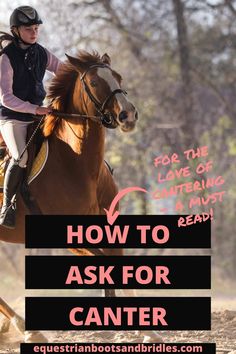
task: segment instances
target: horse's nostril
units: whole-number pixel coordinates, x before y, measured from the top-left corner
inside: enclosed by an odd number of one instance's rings
[[[136,110],[135,115],[135,119],[138,120],[138,112]]]
[[[128,118],[128,115],[126,111],[122,111],[119,115],[119,119],[121,122]]]

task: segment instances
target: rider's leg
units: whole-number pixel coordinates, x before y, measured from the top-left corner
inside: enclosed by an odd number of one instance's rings
[[[0,225],[5,226],[9,228],[15,228],[15,199],[16,195],[21,183],[28,156],[27,151],[25,152],[20,160],[19,159],[24,148],[26,144],[27,128],[29,123],[15,120],[5,120],[0,122],[0,129],[4,140],[12,157],[6,171],[4,179],[4,184],[3,193],[4,191],[3,202],[0,217]]]

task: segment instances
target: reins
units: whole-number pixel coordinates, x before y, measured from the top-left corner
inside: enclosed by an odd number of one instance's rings
[[[57,111],[53,111],[48,115],[52,115],[56,117],[69,118],[86,118],[86,119],[88,118],[93,120],[98,123],[101,123],[101,121],[100,117],[96,116],[92,116],[79,114],[69,113],[65,113]]]
[[[101,119],[97,116],[91,116],[78,114],[66,113],[55,111],[53,111],[48,114],[60,118],[60,117],[67,118],[82,118],[91,119],[100,124],[102,124]],[[17,164],[19,164],[19,162],[27,149],[31,143],[36,133],[40,127],[45,117],[45,115],[42,115],[39,121],[39,122],[33,132],[20,155],[20,156],[16,161]],[[73,130],[68,122],[67,122],[70,128]]]

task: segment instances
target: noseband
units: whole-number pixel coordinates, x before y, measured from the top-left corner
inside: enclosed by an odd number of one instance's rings
[[[126,96],[127,92],[121,89],[116,89],[112,91],[108,97],[106,97],[103,103],[100,103],[97,99],[91,92],[86,82],[85,81],[85,77],[86,75],[91,69],[96,68],[108,68],[110,71],[111,69],[108,65],[104,64],[96,64],[91,66],[80,76],[80,79],[82,83],[84,89],[90,99],[94,104],[96,110],[99,114],[99,117],[101,122],[105,127],[110,128],[115,128],[119,125],[118,124],[114,117],[112,113],[108,111],[106,113],[107,106],[109,102],[113,97],[114,96],[119,93],[123,93]]]

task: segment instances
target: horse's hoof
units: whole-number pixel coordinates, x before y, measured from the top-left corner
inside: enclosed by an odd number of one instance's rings
[[[11,323],[16,329],[19,333],[24,334],[25,328],[25,322],[22,317],[18,316],[20,315],[16,315],[11,319]]]
[[[146,332],[139,330],[135,330],[135,335],[139,337],[143,337],[143,343],[162,343],[164,342],[161,336],[155,331],[144,331]]]
[[[152,341],[151,342],[151,338],[152,337],[148,336],[145,335],[143,339],[143,343],[151,343]]]
[[[147,335],[144,335],[143,343],[162,343],[164,342],[161,336],[157,334],[151,336]]]
[[[41,333],[37,331],[31,331],[33,332],[27,331],[25,331],[24,334],[24,342],[27,343],[47,343],[48,341],[46,337]]]
[[[0,332],[1,334],[5,333],[9,331],[10,324],[10,320],[7,318],[3,318],[0,323]]]

